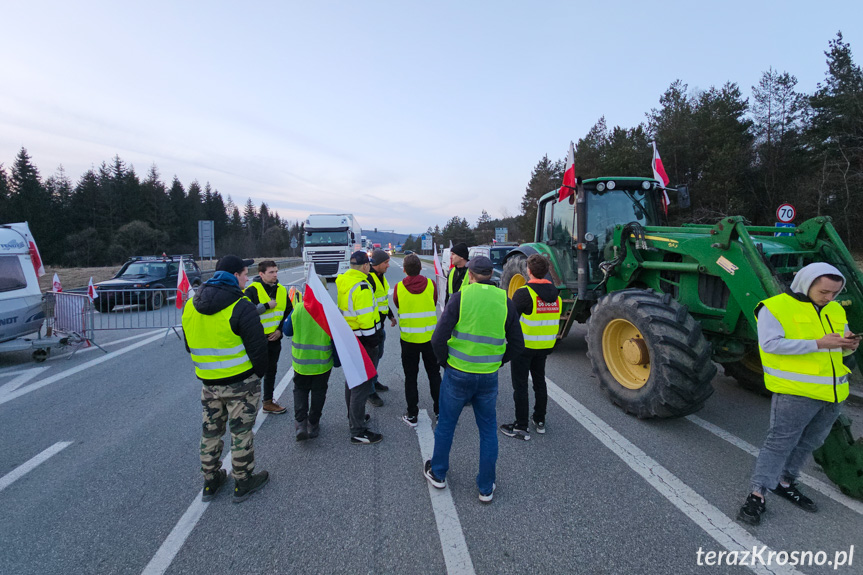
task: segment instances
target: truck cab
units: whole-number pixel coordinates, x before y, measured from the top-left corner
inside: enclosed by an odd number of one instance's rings
[[[305,237],[303,251],[304,269],[307,277],[310,267],[313,263],[317,274],[324,277],[333,278],[349,269],[349,261],[351,253],[361,248],[362,240],[362,231],[358,223],[352,214],[312,214],[304,221],[304,229]]]

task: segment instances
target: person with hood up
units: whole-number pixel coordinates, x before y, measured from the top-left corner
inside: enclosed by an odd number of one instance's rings
[[[467,266],[469,255],[467,244],[462,242],[455,245],[451,248],[451,259],[452,267],[447,278],[447,289],[445,301],[445,306],[449,301],[453,294],[463,290],[468,284]]]
[[[773,393],[768,434],[757,458],[751,481],[751,491],[737,516],[737,520],[757,526],[766,510],[765,494],[769,490],[809,512],[817,512],[817,505],[800,491],[796,483],[802,467],[814,449],[822,445],[840,411],[840,405],[849,395],[848,375],[851,371],[843,364],[843,358],[857,349],[860,339],[849,331],[844,309],[835,299],[845,286],[845,279],[839,270],[827,263],[817,262],[803,267],[796,275],[788,291],[760,302],[756,308],[759,349],[764,372],[765,387]]]
[[[267,338],[255,307],[243,294],[242,288],[248,280],[248,267],[253,261],[228,254],[218,261],[215,273],[185,305],[182,316],[182,325],[187,349],[194,363],[196,375],[202,382],[203,429],[200,450],[201,467],[205,480],[201,500],[210,502],[228,478],[220,462],[226,425],[230,419],[232,472],[235,482],[233,502],[242,502],[268,482],[268,471],[255,472],[255,460],[253,444],[253,429],[260,401],[260,382],[267,370],[268,362]]]
[[[428,377],[434,412],[436,420],[439,410],[439,396],[441,380],[440,369],[431,344],[432,334],[437,323],[436,309],[438,298],[437,286],[434,282],[420,274],[422,267],[419,257],[414,254],[409,254],[404,259],[403,270],[407,277],[396,284],[393,293],[393,305],[398,310],[400,330],[401,359],[405,377],[405,397],[408,411],[402,417],[403,421],[412,427],[416,427],[418,423],[418,375],[421,356]]]
[[[515,291],[512,300],[519,315],[525,346],[523,353],[512,356],[511,373],[516,420],[512,423],[500,425],[499,429],[506,436],[529,441],[528,420],[529,406],[528,375],[532,377],[535,402],[532,420],[537,433],[544,434],[548,395],[545,374],[546,361],[556,342],[561,313],[561,300],[558,289],[546,277],[549,271],[548,259],[540,254],[531,254],[527,260],[528,283]]]

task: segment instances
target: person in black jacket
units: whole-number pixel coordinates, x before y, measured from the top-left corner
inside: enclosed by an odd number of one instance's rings
[[[182,325],[187,349],[192,357],[198,378],[202,380],[203,430],[200,450],[201,468],[205,479],[202,501],[210,501],[226,481],[226,472],[221,469],[222,438],[230,418],[232,474],[235,480],[233,502],[242,502],[268,482],[268,472],[254,473],[255,463],[252,431],[259,406],[261,377],[266,373],[268,362],[267,340],[255,306],[243,296],[242,288],[247,280],[247,268],[253,261],[230,255],[219,260],[216,272],[184,307]]]

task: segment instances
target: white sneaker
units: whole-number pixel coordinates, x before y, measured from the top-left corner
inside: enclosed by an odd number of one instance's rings
[[[492,490],[490,493],[486,494],[479,493],[479,501],[483,503],[488,503],[492,502],[493,497],[495,489],[496,489],[496,483],[493,483]]]

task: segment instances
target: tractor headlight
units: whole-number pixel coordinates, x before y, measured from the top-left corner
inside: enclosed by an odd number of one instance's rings
[[[604,183],[603,182],[599,182],[596,187],[597,192],[601,192],[605,191],[606,187]]]
[[[642,184],[642,188],[645,190],[649,190],[651,186],[651,183],[648,181],[643,181]]]
[[[607,187],[610,191],[611,190],[615,189],[615,183],[614,181],[610,181],[607,183]]]

